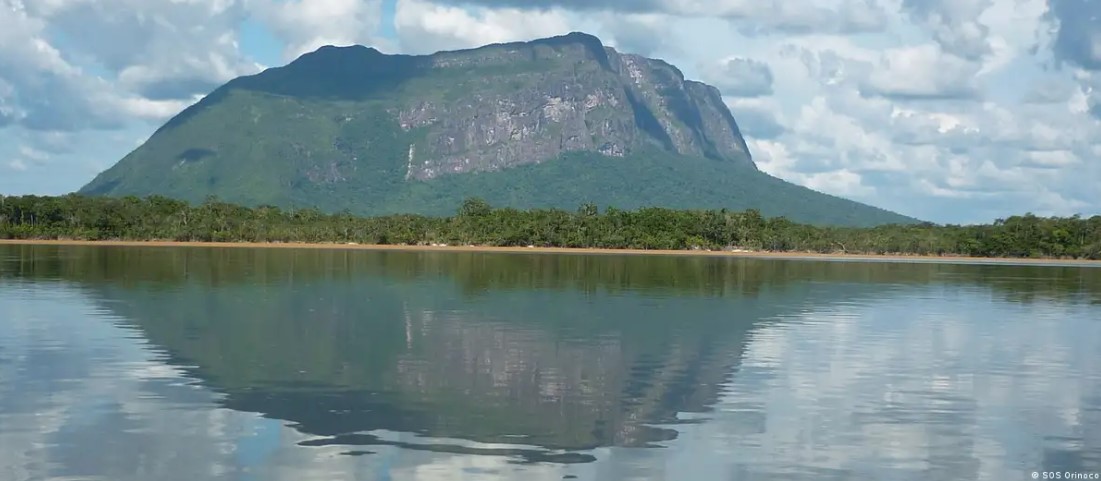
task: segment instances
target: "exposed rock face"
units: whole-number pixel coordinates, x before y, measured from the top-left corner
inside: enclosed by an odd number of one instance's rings
[[[567,36],[521,44],[494,45],[470,51],[443,53],[424,58],[432,75],[455,79],[450,89],[462,91],[428,98],[411,98],[395,112],[403,130],[425,129],[424,141],[409,146],[407,178],[428,179],[445,174],[502,169],[510,166],[545,161],[570,151],[592,151],[615,157],[624,156],[641,147],[655,145],[677,153],[726,160],[753,167],[751,156],[734,119],[714,87],[684,79],[680,71],[665,62],[620,53],[601,45],[595,37],[575,33]]]

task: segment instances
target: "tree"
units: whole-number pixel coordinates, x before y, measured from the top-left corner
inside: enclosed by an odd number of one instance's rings
[[[602,214],[592,203],[582,204],[575,213],[559,210],[494,209],[478,197],[466,200],[453,218],[437,218],[409,215],[362,218],[347,213],[327,214],[311,207],[287,212],[273,206],[245,207],[211,199],[197,206],[162,197],[103,198],[68,195],[60,197],[32,196],[0,196],[0,238],[41,239],[155,239],[233,241],[285,241],[423,244],[436,242],[490,245],[668,249],[742,247],[768,250],[863,253],[957,254],[990,257],[1060,257],[1101,259],[1101,216],[1041,217],[1033,215],[1013,216],[984,225],[886,225],[868,229],[827,227],[795,223],[783,218],[766,218],[756,211],[686,211],[651,207],[630,212],[608,207]]]
[[[484,217],[489,215],[492,211],[492,207],[487,202],[480,198],[467,198],[462,204],[459,210],[459,217]]]

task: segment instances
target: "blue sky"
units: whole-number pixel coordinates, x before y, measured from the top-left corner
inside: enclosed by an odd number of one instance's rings
[[[981,222],[1022,212],[1060,215],[1101,213],[1101,73],[1101,2],[1089,0],[193,0],[0,0],[0,141],[0,194],[58,194],[73,191],[147,139],[156,127],[218,85],[238,75],[251,74],[327,44],[366,44],[390,53],[422,53],[581,31],[591,32],[619,50],[667,59],[690,77],[718,85],[744,131],[760,169],[798,184],[938,222]]]

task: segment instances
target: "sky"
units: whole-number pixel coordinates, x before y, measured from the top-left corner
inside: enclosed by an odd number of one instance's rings
[[[1101,0],[0,0],[0,193],[55,195],[74,191],[146,140],[159,125],[227,80],[284,63],[324,45],[366,44],[388,53],[425,53],[584,31],[620,50],[668,60],[690,77],[719,87],[746,137],[755,161],[764,172],[808,187],[939,223],[976,223],[1028,212],[1044,215],[1101,215]]]

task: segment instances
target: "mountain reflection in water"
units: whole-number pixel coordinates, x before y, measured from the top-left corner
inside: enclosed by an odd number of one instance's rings
[[[685,432],[706,431],[718,405],[747,413],[726,432],[761,433],[769,422],[729,397],[773,368],[761,364],[762,354],[746,365],[746,352],[810,312],[858,306],[937,285],[948,299],[981,289],[1005,304],[1056,303],[1085,306],[1098,303],[1101,286],[1097,272],[1075,268],[816,262],[714,258],[375,252],[330,250],[51,247],[7,247],[0,258],[0,281],[12,286],[51,282],[80,290],[102,313],[136,334],[165,363],[215,393],[218,406],[285,422],[304,437],[296,442],[300,449],[339,448],[342,455],[376,456],[384,448],[467,456],[500,456],[518,463],[585,464],[598,460],[607,448],[667,447]],[[975,421],[947,413],[914,413],[888,400],[875,410],[853,412],[857,422],[869,424],[966,426]],[[137,430],[125,416],[103,420],[113,430]],[[1089,453],[1073,462],[1087,467],[1098,461]],[[10,360],[0,349],[0,373]],[[930,397],[930,404],[958,402]],[[756,393],[740,392],[741,399],[753,399]]]

